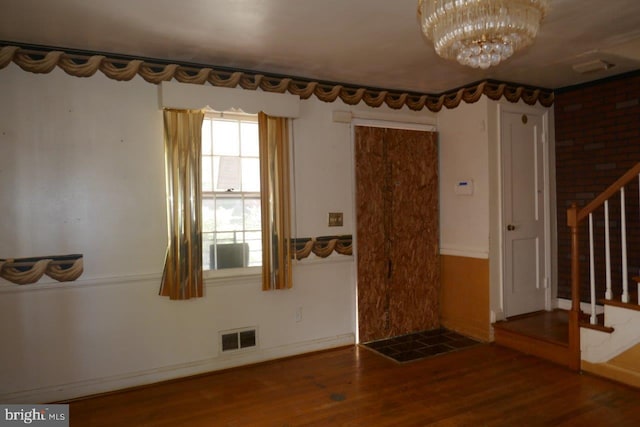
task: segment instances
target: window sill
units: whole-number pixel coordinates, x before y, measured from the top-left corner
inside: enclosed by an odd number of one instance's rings
[[[208,270],[203,272],[203,277],[205,286],[210,287],[214,287],[231,285],[246,284],[261,286],[262,274],[262,267],[249,267],[245,268],[234,268],[219,270]],[[293,260],[293,268],[308,267],[319,267],[334,264],[353,263],[355,257],[333,254],[331,256],[324,258],[313,256],[300,260]]]
[[[203,272],[203,278],[206,286],[221,286],[242,283],[260,283],[262,275],[262,267],[248,267],[246,268],[234,268],[219,270],[208,270]]]

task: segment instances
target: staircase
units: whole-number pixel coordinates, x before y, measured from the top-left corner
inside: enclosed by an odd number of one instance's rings
[[[631,203],[627,202],[626,189],[636,182],[640,183],[640,163],[637,163],[614,183],[588,204],[579,210],[575,204],[567,212],[568,224],[571,229],[571,281],[572,303],[569,326],[570,348],[572,355],[572,368],[586,370],[618,380],[628,377],[637,377],[640,386],[640,359],[630,364],[625,361],[623,370],[626,375],[619,375],[620,370],[616,358],[640,345],[640,303],[637,292],[638,277],[629,278],[628,244],[628,229],[635,231],[637,236],[640,211],[640,190],[636,190],[636,197],[631,197]],[[587,222],[588,248],[588,270],[589,296],[583,299],[589,303],[588,322],[580,311],[581,257],[580,226]],[[619,201],[617,227],[611,226],[610,210]],[[593,229],[599,218],[603,221],[602,236]],[[619,243],[613,244],[612,229],[619,233]],[[619,273],[619,286],[614,286],[613,273]],[[598,302],[605,307],[603,314],[598,317]],[[603,245],[596,245],[595,241],[601,241]],[[630,217],[626,211],[633,213]]]
[[[570,311],[542,312],[498,322],[494,325],[496,343],[503,345],[558,363],[576,371],[583,370],[640,387],[640,303],[637,290],[640,286],[640,277],[630,277],[627,244],[628,234],[637,237],[640,232],[640,163],[637,163],[614,183],[591,202],[580,209],[574,204],[567,212],[567,222],[571,230],[571,307]],[[581,279],[587,276],[588,295],[581,296]],[[636,196],[627,200],[625,189],[635,187]],[[548,331],[565,328],[566,334],[555,333],[551,338]],[[616,215],[615,221],[610,219],[610,202]],[[581,235],[586,232],[589,240],[581,241]],[[588,306],[585,314],[581,309],[581,303]],[[582,259],[581,252],[587,253]]]
[[[605,377],[640,388],[640,305],[636,293],[630,291],[630,302],[622,302],[622,295],[611,299],[600,299],[599,303],[604,306],[604,312],[601,320],[595,324],[588,322],[581,323],[581,369]],[[633,281],[637,287],[640,282],[640,277],[634,277]]]

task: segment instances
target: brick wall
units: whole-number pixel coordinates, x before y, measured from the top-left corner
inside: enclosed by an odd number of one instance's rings
[[[570,236],[566,218],[566,209],[574,202],[582,207],[610,185],[635,163],[640,162],[640,73],[621,78],[556,92],[555,113],[558,238],[558,297],[570,299]],[[626,189],[626,205],[629,276],[638,276],[640,269],[640,222],[638,181],[634,180]],[[612,252],[614,295],[620,293],[621,286],[620,237],[620,198],[616,195],[610,202],[610,228]],[[596,281],[599,285],[598,299],[604,296],[604,216],[602,207],[594,214],[596,254],[601,258],[596,263]],[[583,302],[588,296],[588,237],[586,223],[581,228],[581,293]],[[629,289],[635,289],[635,284]]]

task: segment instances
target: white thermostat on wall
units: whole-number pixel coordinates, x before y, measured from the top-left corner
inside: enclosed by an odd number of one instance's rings
[[[465,195],[469,196],[473,194],[474,189],[473,180],[459,180],[461,181],[457,181],[455,185],[454,192],[457,195]]]

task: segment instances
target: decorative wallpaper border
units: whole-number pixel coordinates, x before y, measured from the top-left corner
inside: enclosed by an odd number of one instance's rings
[[[353,249],[352,235],[342,235],[338,236],[323,236],[312,238],[295,238],[291,240],[292,250],[292,254],[296,260],[300,260],[306,258],[312,253],[321,258],[326,258],[334,252],[343,255],[353,255]]]
[[[60,282],[74,281],[82,275],[83,271],[83,255],[79,254],[72,254],[70,255],[56,255],[39,257],[0,259],[0,277],[15,284],[22,285],[36,283],[45,275]]]
[[[426,108],[434,113],[440,111],[443,106],[450,109],[458,106],[461,102],[472,103],[477,102],[483,94],[493,100],[504,98],[511,102],[522,100],[531,106],[537,102],[546,107],[552,106],[555,94],[552,90],[490,80],[486,80],[439,94],[424,94],[382,89],[375,89],[271,75],[262,73],[201,66],[187,65],[157,61],[150,62],[140,59],[125,59],[87,52],[68,52],[42,47],[33,47],[25,48],[15,45],[4,44],[0,48],[0,70],[13,62],[26,71],[34,73],[50,73],[56,66],[62,69],[68,74],[78,77],[90,77],[99,70],[108,78],[120,81],[128,81],[139,75],[148,82],[155,84],[174,79],[182,83],[201,84],[209,83],[214,86],[234,88],[239,86],[244,89],[280,93],[288,92],[305,100],[313,95],[325,102],[333,102],[339,98],[348,105],[355,105],[362,102],[371,107],[379,107],[384,104],[393,109],[399,109],[405,106],[416,111]]]

